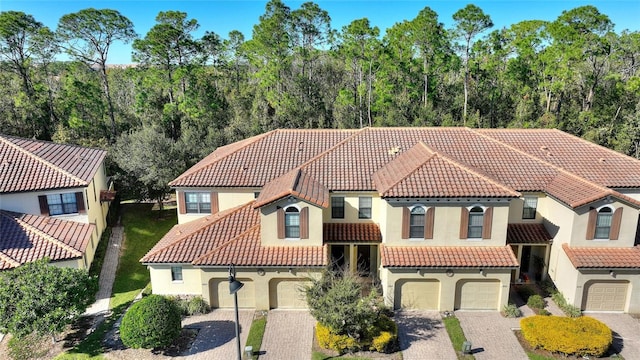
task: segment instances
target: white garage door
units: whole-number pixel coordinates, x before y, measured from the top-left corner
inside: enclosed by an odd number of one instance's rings
[[[587,311],[624,311],[626,303],[629,283],[625,281],[594,281],[592,282],[588,282],[585,286],[585,292],[583,298],[583,309]]]
[[[394,309],[411,309],[434,310],[439,310],[440,286],[440,282],[437,280],[400,280],[396,282],[394,298]]]
[[[228,279],[212,279],[210,288],[213,293],[211,294],[212,306],[216,308],[234,308],[234,296],[229,293],[229,283]],[[236,279],[245,284],[237,293],[238,297],[238,306],[241,308],[255,308],[255,293],[253,281],[249,279]]]
[[[500,282],[497,280],[460,280],[456,287],[456,295],[455,308],[458,309],[481,310],[497,310],[498,308],[500,289]]]
[[[304,290],[304,288],[309,282],[292,279],[272,279],[269,284],[270,308],[291,309],[305,309],[308,307],[306,301]]]

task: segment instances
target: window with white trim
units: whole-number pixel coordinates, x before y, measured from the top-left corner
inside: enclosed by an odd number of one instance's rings
[[[612,222],[612,217],[613,213],[611,208],[607,207],[603,207],[598,211],[596,219],[595,230],[595,234],[594,239],[609,239]]]
[[[185,192],[185,201],[186,213],[211,213],[211,192]]]
[[[420,206],[416,206],[411,209],[410,213],[409,232],[409,238],[424,238],[425,216],[426,211],[424,207]]]
[[[371,219],[372,217],[372,197],[359,197],[359,208],[358,213],[359,219]]]
[[[537,197],[524,197],[524,202],[523,206],[522,219],[535,219],[536,217],[537,205],[537,201],[538,201]]]
[[[482,238],[484,218],[484,211],[481,206],[476,206],[469,210],[468,232],[467,234],[468,238]]]
[[[78,213],[77,200],[75,193],[67,193],[63,194],[59,194],[47,195],[46,198],[48,206],[49,211],[49,215],[53,216],[57,215]]]
[[[287,208],[286,207],[285,212],[284,222],[285,228],[285,238],[300,238],[300,211],[295,207],[291,206]]]
[[[181,281],[183,280],[182,267],[180,266],[172,266],[171,269],[171,275],[172,281]]]

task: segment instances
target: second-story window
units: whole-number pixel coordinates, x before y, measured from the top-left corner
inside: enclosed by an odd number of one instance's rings
[[[468,230],[467,234],[468,238],[482,238],[483,233],[484,213],[483,209],[478,206],[472,208],[469,212]]]
[[[211,213],[211,194],[208,192],[185,192],[185,197],[186,213]]]
[[[612,212],[611,208],[607,207],[603,207],[603,208],[599,210],[597,216],[596,220],[595,233],[595,239],[609,239],[612,221]]]
[[[288,207],[285,211],[285,217],[284,221],[285,229],[285,238],[300,238],[300,213],[298,209],[294,207]]]
[[[372,198],[370,197],[359,197],[359,219],[371,219],[372,217]]]
[[[522,219],[535,219],[536,215],[537,207],[537,197],[525,197],[524,200],[523,208]]]
[[[422,206],[417,206],[411,209],[410,215],[409,232],[410,238],[424,238],[425,216],[425,210]]]
[[[332,197],[331,200],[331,217],[334,219],[344,219],[344,197]]]
[[[77,200],[75,193],[67,193],[61,194],[47,195],[46,199],[47,201],[49,211],[49,215],[53,216],[57,215],[78,213]]]

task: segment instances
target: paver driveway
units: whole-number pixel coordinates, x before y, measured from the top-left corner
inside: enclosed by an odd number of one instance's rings
[[[395,320],[398,325],[400,346],[402,351],[404,360],[427,360],[431,359],[446,360],[456,360],[457,358],[439,313],[435,311],[402,311],[395,314]]]
[[[625,360],[640,360],[640,320],[634,318],[627,314],[615,313],[586,313],[584,315],[593,317],[605,323],[613,332],[614,339],[613,344],[614,348],[620,353]]]
[[[498,311],[456,311],[455,314],[459,320],[466,337],[471,342],[474,355],[477,360],[503,360],[528,359],[527,356],[512,330],[513,327],[520,328],[517,324],[518,319],[514,319],[504,318]]]
[[[267,317],[267,323],[260,353],[260,360],[277,360],[298,359],[302,360],[311,359],[313,336],[313,329],[315,325],[315,320],[307,310],[271,310]]]
[[[205,315],[189,317],[188,320],[183,323],[183,327],[190,327],[199,328],[200,330],[190,349],[187,354],[183,354],[190,360],[202,359],[205,360],[224,360],[235,359],[237,355],[237,343],[235,337],[235,312],[230,309],[216,309]],[[242,352],[244,348],[255,310],[240,310],[239,315],[241,347]]]

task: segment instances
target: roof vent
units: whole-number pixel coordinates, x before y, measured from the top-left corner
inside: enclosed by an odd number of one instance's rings
[[[541,150],[546,151],[549,149],[548,146],[544,145],[540,147]]]
[[[603,163],[607,160],[604,158],[599,158],[598,160],[599,162],[603,162]]]
[[[397,146],[394,146],[388,150],[388,154],[390,155],[394,155],[398,154],[401,150],[401,147]]]

